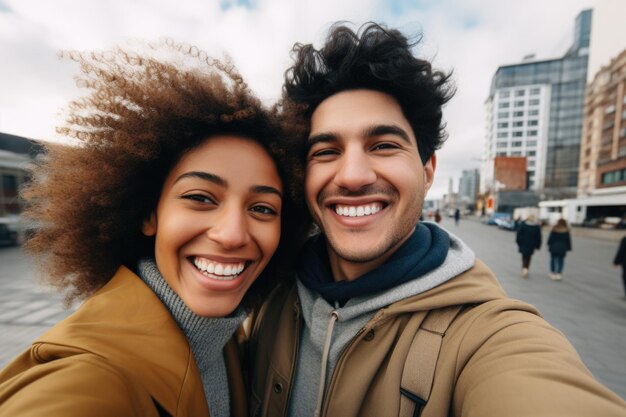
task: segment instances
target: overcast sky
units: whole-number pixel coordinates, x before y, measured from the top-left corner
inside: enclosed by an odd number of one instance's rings
[[[518,62],[526,55],[535,53],[538,58],[560,57],[572,42],[575,16],[583,9],[593,7],[594,0],[314,0],[0,0],[0,131],[33,138],[51,140],[58,139],[53,128],[60,123],[59,111],[77,92],[72,78],[77,69],[74,64],[57,60],[57,51],[64,49],[102,49],[121,44],[130,39],[156,40],[165,37],[196,45],[214,55],[229,54],[254,91],[270,105],[280,94],[283,72],[290,64],[289,52],[294,42],[321,44],[329,26],[336,20],[351,21],[357,26],[367,21],[381,22],[410,34],[423,33],[423,41],[416,54],[432,60],[435,67],[453,71],[458,93],[443,111],[448,125],[449,139],[439,153],[436,180],[427,198],[438,198],[447,192],[449,179],[454,178],[455,192],[462,169],[479,168],[484,132],[483,104],[488,94],[491,78],[498,66]]]

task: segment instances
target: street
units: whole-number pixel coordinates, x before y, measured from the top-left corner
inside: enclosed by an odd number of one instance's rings
[[[573,237],[573,250],[566,258],[562,282],[555,282],[549,279],[549,255],[545,246],[548,228],[544,229],[544,246],[533,256],[528,279],[520,278],[521,259],[517,251],[514,233],[468,220],[462,220],[457,228],[451,218],[444,218],[441,225],[462,239],[475,251],[476,255],[492,269],[509,296],[534,304],[549,322],[565,334],[580,354],[584,362],[597,379],[621,396],[626,399],[626,301],[621,280],[621,271],[612,266],[612,260],[618,243],[613,240],[603,240],[577,236]],[[33,269],[18,247],[0,247],[0,368],[25,348],[31,341],[69,313],[62,308],[62,297],[37,285]]]

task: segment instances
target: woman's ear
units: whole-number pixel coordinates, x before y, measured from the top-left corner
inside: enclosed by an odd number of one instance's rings
[[[156,235],[157,228],[157,224],[156,213],[152,212],[148,218],[143,221],[142,229],[142,233],[146,236],[151,237]]]

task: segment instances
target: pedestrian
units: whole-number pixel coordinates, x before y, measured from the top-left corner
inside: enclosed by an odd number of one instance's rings
[[[459,225],[460,217],[460,209],[458,208],[456,208],[454,212],[454,217],[455,225],[457,226]]]
[[[550,254],[550,278],[557,281],[562,279],[562,272],[564,265],[564,259],[567,252],[572,250],[571,238],[567,222],[563,219],[559,219],[550,232],[547,244]]]
[[[85,300],[78,310],[36,340],[31,347],[0,372],[0,417],[38,416],[181,416],[222,417],[247,415],[247,398],[237,343],[234,336],[252,306],[279,281],[296,245],[295,202],[292,197],[300,188],[297,165],[286,156],[283,130],[275,117],[253,96],[232,64],[210,59],[199,50],[168,42],[154,52],[161,58],[119,50],[69,54],[84,71],[78,82],[90,92],[70,104],[66,125],[61,129],[68,137],[82,141],[80,146],[49,145],[45,159],[34,169],[33,179],[25,194],[28,204],[24,214],[40,226],[26,244],[26,250],[40,266],[46,279],[74,300]],[[160,55],[173,54],[171,63]]]
[[[437,209],[435,212],[435,214],[434,219],[436,223],[440,223],[442,219],[441,215],[439,210]]]
[[[328,417],[462,416],[626,416],[626,402],[594,380],[567,339],[543,319],[533,306],[508,298],[492,273],[461,240],[433,222],[418,222],[426,193],[434,181],[438,150],[445,137],[441,108],[453,95],[449,74],[434,69],[430,62],[414,55],[416,44],[397,30],[370,23],[355,31],[344,24],[333,25],[320,49],[311,44],[295,44],[293,66],[286,72],[281,109],[307,130],[293,139],[306,147],[305,199],[320,233],[310,237],[298,259],[296,281],[275,290],[255,317],[250,342],[251,415],[263,417],[304,416]]]
[[[526,278],[529,272],[529,268],[532,256],[535,250],[540,250],[542,239],[540,226],[534,215],[529,215],[526,220],[522,222],[516,234],[516,242],[518,246],[518,250],[522,257],[522,277]]]
[[[626,294],[626,237],[623,237],[621,241],[617,252],[613,261],[614,266],[622,266],[622,276],[625,294]]]

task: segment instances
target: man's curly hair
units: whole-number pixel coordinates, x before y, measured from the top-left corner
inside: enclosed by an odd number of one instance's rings
[[[56,131],[79,142],[78,146],[48,144],[46,156],[32,169],[32,181],[22,192],[26,205],[24,216],[37,227],[24,246],[38,263],[46,281],[65,291],[68,302],[86,297],[108,282],[121,264],[135,270],[138,258],[154,255],[154,240],[141,234],[142,223],[156,207],[166,176],[182,155],[214,135],[228,134],[249,138],[261,144],[275,161],[284,187],[281,243],[274,258],[243,299],[248,307],[281,279],[285,278],[295,250],[303,239],[308,217],[301,197],[303,169],[288,148],[287,132],[277,115],[263,107],[257,98],[253,96],[237,70],[227,61],[215,60],[196,48],[167,41],[146,47],[147,52],[137,53],[119,48],[104,52],[66,52],[61,55],[80,64],[81,72],[76,83],[89,91],[86,95],[69,103],[65,124]],[[168,53],[168,60],[153,56]]]
[[[412,43],[399,31],[373,23],[364,24],[357,33],[341,23],[336,23],[331,27],[324,46],[318,50],[311,44],[295,44],[292,51],[295,57],[295,64],[286,71],[282,105],[285,112],[302,118],[301,123],[309,123],[312,114],[320,103],[330,96],[346,90],[367,89],[383,92],[395,98],[400,105],[415,134],[422,162],[426,162],[445,140],[445,127],[442,121],[442,106],[454,95],[454,88],[451,84],[450,75],[433,69],[428,61],[416,58],[411,52],[420,39]]]

